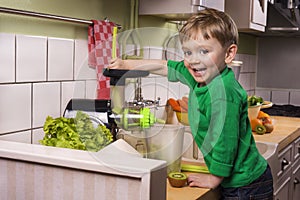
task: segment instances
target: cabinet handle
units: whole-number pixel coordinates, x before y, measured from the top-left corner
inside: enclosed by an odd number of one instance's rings
[[[294,185],[296,185],[300,183],[300,182],[296,177],[293,182],[294,182]]]
[[[285,167],[285,166],[289,165],[288,159],[287,161],[284,157],[281,163],[281,170],[283,171]]]

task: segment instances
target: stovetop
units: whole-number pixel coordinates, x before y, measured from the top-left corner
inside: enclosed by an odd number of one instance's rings
[[[300,117],[300,106],[289,105],[277,105],[273,104],[273,106],[269,108],[265,108],[261,110],[263,111],[270,115],[277,116],[297,117]]]

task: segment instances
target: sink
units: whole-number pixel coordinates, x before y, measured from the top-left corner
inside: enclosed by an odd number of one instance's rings
[[[258,150],[261,154],[267,161],[271,160],[272,157],[276,156],[277,150],[277,146],[279,145],[275,143],[261,142],[257,141],[256,144],[256,145],[258,149]]]
[[[184,137],[184,143],[183,147],[184,151],[182,156],[182,160],[192,162],[199,162],[204,163],[204,161],[203,156],[201,152],[197,147],[195,148],[193,141],[193,139],[192,134],[188,131],[186,131]],[[258,149],[258,150],[265,159],[271,164],[271,163],[277,156],[277,148],[278,144],[265,142],[256,141],[256,145]]]

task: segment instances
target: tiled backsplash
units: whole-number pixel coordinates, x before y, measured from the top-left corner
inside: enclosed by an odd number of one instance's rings
[[[42,127],[47,116],[58,117],[62,115],[67,104],[71,98],[96,98],[96,75],[95,70],[88,67],[87,62],[87,40],[78,40],[20,35],[0,33],[0,58],[1,62],[0,85],[0,131],[1,139],[12,140],[31,143],[37,143],[43,136]]]
[[[96,98],[96,74],[95,70],[88,67],[87,60],[87,41],[67,39],[8,34],[2,33],[0,36],[0,58],[1,62],[0,85],[0,139],[11,140],[30,143],[37,143],[44,135],[42,127],[47,116],[58,117],[62,115],[67,104],[71,98]],[[151,75],[142,79],[142,94],[145,99],[155,100],[160,99],[160,107],[155,110],[156,117],[162,118],[165,114],[164,110],[164,106],[168,98],[172,97],[176,99],[188,94],[188,88],[180,83],[176,83],[168,82],[166,77]],[[249,94],[254,94],[256,86],[256,55],[237,54],[236,60],[243,61],[239,77],[239,81]],[[260,88],[255,93],[276,103],[288,103],[300,105],[299,101],[300,91],[286,91],[262,89]],[[164,54],[162,47],[144,47],[144,59],[162,59]],[[125,95],[126,101],[134,98],[134,85],[128,81],[130,83],[126,86]],[[176,55],[179,60],[180,56]]]

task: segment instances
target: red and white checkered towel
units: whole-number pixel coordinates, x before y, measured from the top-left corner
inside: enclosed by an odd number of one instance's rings
[[[112,57],[112,43],[113,29],[116,24],[112,22],[108,22],[103,20],[92,20],[93,24],[89,26],[88,31],[88,52],[89,50],[88,63],[91,68],[96,68],[98,84],[97,85],[97,99],[110,99],[110,81],[109,77],[105,77],[102,72],[104,68],[108,65]]]

